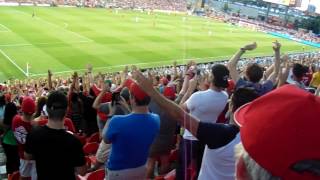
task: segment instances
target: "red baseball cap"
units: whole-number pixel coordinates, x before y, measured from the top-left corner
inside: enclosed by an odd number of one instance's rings
[[[241,140],[244,147],[250,156],[262,167],[274,176],[280,177],[281,179],[288,180],[320,179],[320,177],[313,176],[312,174],[307,172],[299,173],[292,169],[293,165],[304,160],[320,160],[320,135],[319,131],[320,125],[320,119],[318,115],[320,114],[320,98],[299,88],[294,85],[286,85],[267,94],[257,99],[250,103],[243,106],[236,111],[234,117],[236,122],[240,127]]]
[[[164,88],[163,95],[168,98],[172,100],[174,100],[176,96],[175,95],[175,91],[173,87],[169,86],[168,86]]]
[[[133,95],[136,99],[140,100],[144,100],[147,97],[149,97],[136,83],[135,81],[131,79],[127,79],[124,84],[125,87],[129,87],[128,88],[132,96]]]
[[[27,114],[32,114],[34,113],[36,109],[36,105],[34,100],[32,98],[28,97],[24,97],[22,103],[21,108],[22,112],[23,112]]]

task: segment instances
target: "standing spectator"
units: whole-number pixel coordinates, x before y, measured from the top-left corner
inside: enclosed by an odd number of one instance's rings
[[[177,123],[169,117],[165,111],[162,111],[160,107],[153,101],[150,102],[149,108],[151,112],[159,115],[160,119],[160,128],[159,133],[154,141],[151,146],[149,154],[147,178],[153,178],[154,176],[154,170],[157,159],[159,159],[159,164],[160,166],[159,171],[159,175],[163,175],[169,172],[170,168],[170,163],[169,159],[171,150],[174,149],[175,145],[174,135],[175,135]],[[164,88],[164,93],[163,91],[164,96],[173,101],[174,101],[175,97],[175,92],[173,88],[174,87],[168,87],[168,86]]]
[[[79,96],[79,89],[80,91],[79,82],[79,78],[77,72],[75,72],[72,78],[73,80],[70,88],[68,94],[68,110],[67,117],[70,118],[75,126],[77,132],[82,132],[83,128],[83,123],[84,125],[83,118],[83,114],[84,110],[83,107],[83,103]]]
[[[255,42],[254,43],[246,45],[242,48],[230,59],[228,63],[228,67],[230,71],[230,75],[232,79],[236,84],[236,88],[245,87],[251,87],[255,89],[259,95],[262,95],[272,90],[280,70],[280,50],[281,44],[277,42],[274,43],[273,49],[275,53],[275,58],[274,65],[270,67],[270,68],[266,73],[267,78],[268,78],[266,82],[260,83],[260,81],[263,77],[263,69],[258,64],[254,63],[247,66],[244,73],[245,77],[240,77],[240,75],[237,69],[237,65],[240,58],[246,51],[251,51],[255,49],[256,49],[257,45]],[[273,71],[275,73],[272,73],[272,69]]]
[[[17,113],[17,108],[15,104],[11,102],[10,102],[6,104],[5,109],[4,116],[4,120],[3,122],[5,130],[3,138],[2,146],[3,146],[7,161],[6,162],[6,168],[7,174],[11,174],[14,172],[19,170],[20,160],[18,150],[18,146],[11,127],[12,127],[12,122],[14,117]]]
[[[231,120],[231,124],[211,123],[201,121],[197,118],[191,115],[175,104],[169,101],[152,88],[152,85],[139,71],[137,77],[140,87],[149,93],[152,98],[159,106],[171,116],[171,118],[181,124],[203,143],[206,144],[206,147],[202,163],[200,174],[198,179],[203,180],[217,180],[224,179],[231,180],[235,179],[235,167],[234,146],[240,142],[239,127]],[[230,110],[233,114],[237,108],[253,100],[258,97],[257,93],[253,90],[249,89],[239,88],[231,99],[231,105]]]
[[[25,97],[22,101],[21,109],[23,114],[22,116],[18,115],[15,116],[12,123],[12,129],[14,133],[16,139],[18,143],[20,162],[20,168],[19,168],[21,179],[28,179],[28,177],[32,177],[32,180],[36,180],[37,179],[35,163],[33,160],[28,160],[24,155],[25,146],[27,134],[31,132],[31,128],[32,128],[31,122],[33,119],[33,114],[36,110],[36,106],[34,100],[29,97]]]
[[[85,95],[84,92],[79,93],[80,99],[82,100],[83,104],[83,110],[84,108],[83,117],[85,123],[84,130],[84,131],[87,136],[89,136],[94,133],[98,131],[97,120],[96,122],[97,112],[92,106],[95,100],[95,96],[93,91],[90,87],[88,95]]]
[[[80,141],[70,133],[65,130],[64,124],[63,120],[67,110],[67,99],[65,95],[58,91],[53,91],[49,96],[46,104],[49,117],[47,125],[34,129],[27,137],[25,152],[27,159],[35,159],[37,168],[38,180],[75,180],[75,169],[80,175],[84,175],[86,171],[84,153]]]
[[[1,94],[0,96],[0,123],[3,123],[4,116],[5,106],[6,104],[5,95]],[[1,93],[1,90],[0,92]]]
[[[149,149],[159,130],[160,123],[159,116],[154,114],[149,113],[148,105],[150,101],[150,97],[143,91],[139,88],[137,84],[133,82],[130,86],[130,103],[132,107],[132,113],[121,116],[114,115],[104,130],[103,140],[108,144],[112,144],[111,152],[108,163],[106,164],[107,172],[107,180],[130,179],[145,179],[146,175],[146,165]]]
[[[307,68],[302,65],[298,63],[293,64],[292,73],[290,77],[288,77],[292,80],[288,82],[297,86],[302,89],[306,89],[306,87],[302,80],[303,80],[303,77],[307,72],[308,71]]]
[[[286,85],[240,108],[235,114],[235,122],[240,125],[241,143],[236,149],[238,155],[237,170],[237,179],[268,180],[274,179],[293,180],[316,180],[320,179],[320,144],[318,140],[320,137],[318,130],[320,125],[318,115],[320,111],[320,99],[312,94],[300,89],[293,85]]]
[[[219,115],[223,111],[227,104],[228,96],[224,89],[228,87],[228,82],[229,72],[225,65],[217,64],[212,67],[212,79],[211,84],[209,89],[205,91],[199,91],[191,95],[189,99],[181,105],[183,109],[190,113],[197,118],[202,122],[212,123],[216,123]],[[198,173],[200,169],[202,157],[205,145],[200,142],[187,130],[185,130],[182,142],[180,146],[180,155],[181,163],[180,161],[181,168],[179,168],[178,173],[180,179],[190,179],[189,174],[186,173],[188,168],[192,168],[194,165]],[[216,102],[213,105],[212,102]],[[187,174],[187,177],[184,175]]]
[[[100,134],[102,134],[102,131],[105,126],[106,123],[108,119],[107,115],[99,110],[98,108],[97,110],[97,123],[99,130]],[[112,92],[111,94],[110,89],[112,85],[111,81],[109,81],[103,82],[101,79],[100,81],[101,87],[106,82],[109,87],[109,89],[104,95],[101,99],[101,103],[103,103],[110,102],[112,99]],[[94,84],[92,87],[92,89],[95,94],[95,96],[97,96],[101,93],[102,89],[100,89]]]

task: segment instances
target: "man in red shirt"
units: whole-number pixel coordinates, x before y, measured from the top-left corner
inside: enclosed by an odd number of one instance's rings
[[[32,115],[35,111],[36,107],[36,105],[33,99],[29,97],[25,97],[22,102],[22,104],[21,109],[23,114],[22,116],[18,115],[15,116],[12,123],[12,128],[13,132],[18,144],[18,147],[20,159],[20,165],[19,169],[20,175],[22,180],[27,178],[28,177],[32,177],[32,180],[36,180],[37,178],[36,172],[35,163],[34,161],[26,160],[24,156],[24,151],[27,134],[30,132],[32,127],[31,122],[33,119]]]

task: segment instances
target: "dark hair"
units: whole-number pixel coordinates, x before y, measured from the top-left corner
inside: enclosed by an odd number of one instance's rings
[[[155,77],[155,78],[158,83],[160,81],[160,77],[158,76]]]
[[[216,64],[211,68],[213,77],[212,81],[213,85],[219,88],[227,88],[229,84],[228,85],[229,71],[226,66],[225,66],[221,64]]]
[[[235,90],[231,99],[233,106],[232,112],[234,112],[240,107],[243,105],[252,101],[259,97],[259,95],[253,90],[255,89],[247,88],[240,88],[236,90]]]
[[[246,69],[246,73],[245,71],[247,78],[248,76],[248,80],[254,83],[257,83],[262,79],[263,75],[263,71],[262,67],[260,67],[257,63],[253,63],[253,64],[248,65]]]
[[[168,74],[167,73],[166,78],[168,81],[171,81],[171,76],[172,75]]]
[[[11,102],[7,104],[6,105],[4,113],[4,116],[3,123],[9,126],[10,128],[12,124],[12,121],[14,117],[18,112],[17,113],[17,108],[15,104]]]
[[[120,92],[113,92],[112,94],[112,98],[111,105],[113,106],[117,104],[121,99],[120,96]]]
[[[44,105],[46,104],[47,98],[43,96],[39,98],[38,97],[37,104],[37,109],[35,115],[34,113],[34,118],[36,118],[40,116]]]
[[[293,74],[296,78],[301,79],[305,74],[306,73],[308,72],[308,68],[307,68],[304,66],[298,63],[295,63],[293,66],[293,71],[292,69]]]
[[[149,105],[149,104],[151,100],[152,99],[148,96],[144,97],[144,99],[142,100],[140,100],[136,98],[131,94],[130,93],[130,98],[133,98],[134,99],[137,106],[145,106]]]
[[[68,103],[67,98],[61,91],[54,91],[49,94],[48,99],[46,104],[47,106],[47,110],[49,118],[50,119],[52,119],[63,120],[63,119],[66,114],[67,107]]]

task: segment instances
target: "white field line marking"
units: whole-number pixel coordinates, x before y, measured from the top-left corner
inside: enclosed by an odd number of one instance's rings
[[[77,44],[75,43],[88,43],[91,41],[72,41],[68,42],[59,42],[43,43],[32,43],[34,44],[29,43],[25,43],[9,44],[0,44],[0,47],[12,47],[27,46],[42,45],[57,45],[62,44],[73,43]]]
[[[53,26],[57,27],[58,28],[62,29],[67,32],[73,34],[78,37],[82,39],[85,39],[87,41],[92,42],[93,40],[78,33],[65,29],[65,27],[62,27],[58,25],[43,19],[39,17],[36,17],[36,19],[41,20],[41,21]]]
[[[4,51],[0,49],[0,53],[7,59],[18,69],[26,76],[28,76],[26,72],[19,66],[15,63],[15,61],[8,56]]]
[[[65,28],[58,25],[43,19],[37,16],[34,17],[34,18],[48,24],[52,26],[54,26],[67,32],[73,34],[78,37],[82,39],[86,39],[84,40],[92,42],[93,40],[78,33],[65,29],[63,29]],[[19,11],[20,13],[25,14],[29,16],[31,16],[31,15],[23,11]]]
[[[94,68],[94,70],[98,70],[105,69],[109,70],[109,69],[122,67],[136,65],[136,66],[143,65],[155,64],[162,63],[169,63],[175,61],[173,60],[166,60],[162,61],[158,61],[145,63],[139,63],[127,64],[111,66],[101,67]],[[219,58],[222,61],[227,60],[222,58],[231,58],[232,56],[233,55],[229,55],[227,56],[218,56],[208,57],[198,58],[180,59],[176,60],[179,62],[185,62],[191,60],[211,60]],[[88,70],[86,69],[76,69],[72,70],[68,70],[64,71],[54,72],[54,74],[62,74],[69,73],[77,71],[79,72]],[[272,57],[272,54],[260,53],[252,53],[251,52],[250,57],[254,55],[256,56],[260,55],[269,56],[271,55]],[[46,73],[40,73],[38,74],[30,74],[31,77],[42,76],[44,76],[48,74]],[[285,53],[295,53],[300,52],[302,51],[288,51]]]
[[[6,30],[0,30],[0,32],[12,32],[9,28],[4,25],[0,23],[0,26],[4,28]]]

